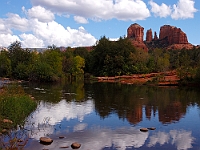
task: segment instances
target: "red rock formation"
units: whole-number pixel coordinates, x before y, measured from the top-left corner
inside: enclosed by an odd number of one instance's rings
[[[135,23],[136,24],[132,24],[127,30],[127,37],[136,40],[134,41],[142,42],[143,42],[144,31],[143,33],[144,29],[144,28],[139,25]]]
[[[167,41],[165,42],[170,45],[177,44],[188,44],[188,42],[186,34],[179,28],[168,25],[165,25],[161,27],[160,30],[159,40],[162,40],[166,38]]]
[[[148,31],[147,29],[146,36],[146,42],[148,42],[152,41],[152,30],[150,28]]]
[[[148,49],[146,45],[144,44],[143,40],[144,32],[144,28],[139,25],[135,23],[136,24],[132,24],[127,30],[127,38],[129,38],[134,46],[139,49],[141,49],[147,51],[148,51]]]
[[[167,47],[167,49],[179,50],[183,49],[187,49],[187,50],[195,48],[193,47],[195,46],[189,43],[187,44],[174,44]]]
[[[158,40],[157,34],[158,33],[154,32],[154,36],[153,40]]]
[[[131,43],[133,44],[135,48],[143,50],[147,52],[148,52],[148,48],[147,47],[144,43],[145,42],[140,42],[130,39]]]

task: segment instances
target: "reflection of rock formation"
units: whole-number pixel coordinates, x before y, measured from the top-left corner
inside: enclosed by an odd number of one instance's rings
[[[151,119],[152,107],[153,106],[145,106],[145,112],[146,118],[150,120]]]
[[[184,108],[183,107],[181,103],[182,102],[174,102],[168,105],[168,106],[164,108],[160,108],[158,112],[159,114],[159,121],[165,124],[166,123],[170,123],[175,121],[179,121],[180,119],[181,118],[182,118],[185,113],[186,109]]]
[[[140,122],[141,120],[142,122],[142,106],[138,106],[140,107],[135,108],[129,112],[127,114],[127,120],[131,123],[136,124]]]

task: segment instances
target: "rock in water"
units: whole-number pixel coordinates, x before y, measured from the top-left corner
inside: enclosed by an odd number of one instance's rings
[[[149,130],[146,128],[141,128],[140,131],[143,132],[147,132]]]
[[[152,130],[155,130],[157,128],[153,127],[150,127],[146,129]]]
[[[52,143],[54,141],[50,138],[46,137],[41,137],[40,139],[40,143],[44,144],[48,144],[47,145]]]
[[[81,146],[82,145],[76,142],[74,143],[72,143],[71,146],[73,149],[79,149]]]

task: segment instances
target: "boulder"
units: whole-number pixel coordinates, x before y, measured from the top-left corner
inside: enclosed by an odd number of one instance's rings
[[[72,149],[79,149],[81,146],[82,145],[76,142],[71,144]]]
[[[40,143],[44,144],[48,144],[47,145],[52,143],[54,141],[50,138],[46,137],[41,137],[40,139]]]
[[[147,132],[149,130],[146,128],[140,128],[140,131],[143,132]]]

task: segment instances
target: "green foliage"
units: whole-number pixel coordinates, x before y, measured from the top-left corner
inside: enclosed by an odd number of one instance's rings
[[[187,79],[188,80],[199,80],[200,57],[200,48],[194,48],[191,50],[172,50],[158,49],[150,50],[147,54],[144,50],[136,49],[128,39],[120,37],[119,41],[109,41],[109,39],[104,36],[98,41],[94,47],[94,50],[90,52],[84,47],[72,48],[68,47],[66,51],[62,52],[54,45],[48,46],[48,50],[42,53],[31,52],[25,48],[25,50],[21,48],[21,43],[17,41],[11,44],[8,48],[9,52],[2,51],[0,54],[0,77],[12,77],[18,79],[30,80],[47,82],[50,81],[59,81],[64,75],[77,78],[81,76],[82,77],[85,73],[90,76],[115,76],[135,74],[142,74],[154,72],[162,72],[176,69],[181,80]]]
[[[32,64],[34,63],[35,59],[35,54],[27,49],[25,49],[25,50],[21,48],[21,43],[17,41],[13,43],[8,47],[9,53],[9,57],[11,61],[12,72],[12,76],[17,79],[23,79],[28,80],[30,72],[31,72],[32,68]]]
[[[59,52],[55,50],[48,50],[44,52],[42,56],[41,61],[43,61],[50,65],[52,69],[54,75],[59,76],[57,77],[61,77],[62,73],[62,58],[60,52]]]
[[[84,74],[84,70],[83,70],[85,66],[85,61],[82,57],[78,56],[76,56],[75,58],[74,56],[73,63],[71,70],[72,75],[75,76],[82,74]]]
[[[53,81],[53,71],[50,65],[45,62],[39,61],[36,63],[35,63],[32,71],[30,76],[30,80],[35,81],[46,82]]]
[[[89,72],[95,75],[96,76],[109,76],[122,75],[134,73],[135,57],[138,57],[136,56],[135,56],[137,52],[135,48],[133,46],[128,39],[124,38],[120,38],[117,42],[109,41],[105,36],[100,39],[95,48],[91,53],[90,57],[90,61],[85,61],[89,63],[85,65],[89,67]],[[143,57],[143,52],[140,53]],[[146,61],[146,58],[144,58],[144,61]],[[142,59],[141,62],[143,62]]]
[[[150,55],[151,58],[149,64],[150,65],[152,70],[149,72],[160,72],[169,70],[170,64],[170,54],[169,56],[168,52],[164,51],[161,49],[155,48],[157,49],[155,49],[150,53],[151,57]]]
[[[75,47],[74,53],[73,51],[74,56],[79,56],[85,59],[88,55],[89,52],[88,51],[85,47],[77,47],[76,49]]]
[[[16,85],[11,85],[13,86],[4,87],[3,91],[4,92],[0,93],[0,117],[9,119],[13,121],[13,126],[15,126],[23,123],[24,119],[36,108],[37,104],[29,96],[25,94],[22,88]]]
[[[6,51],[1,51],[0,54],[0,76],[3,77],[10,77],[11,73],[11,60],[9,59],[8,52]]]

